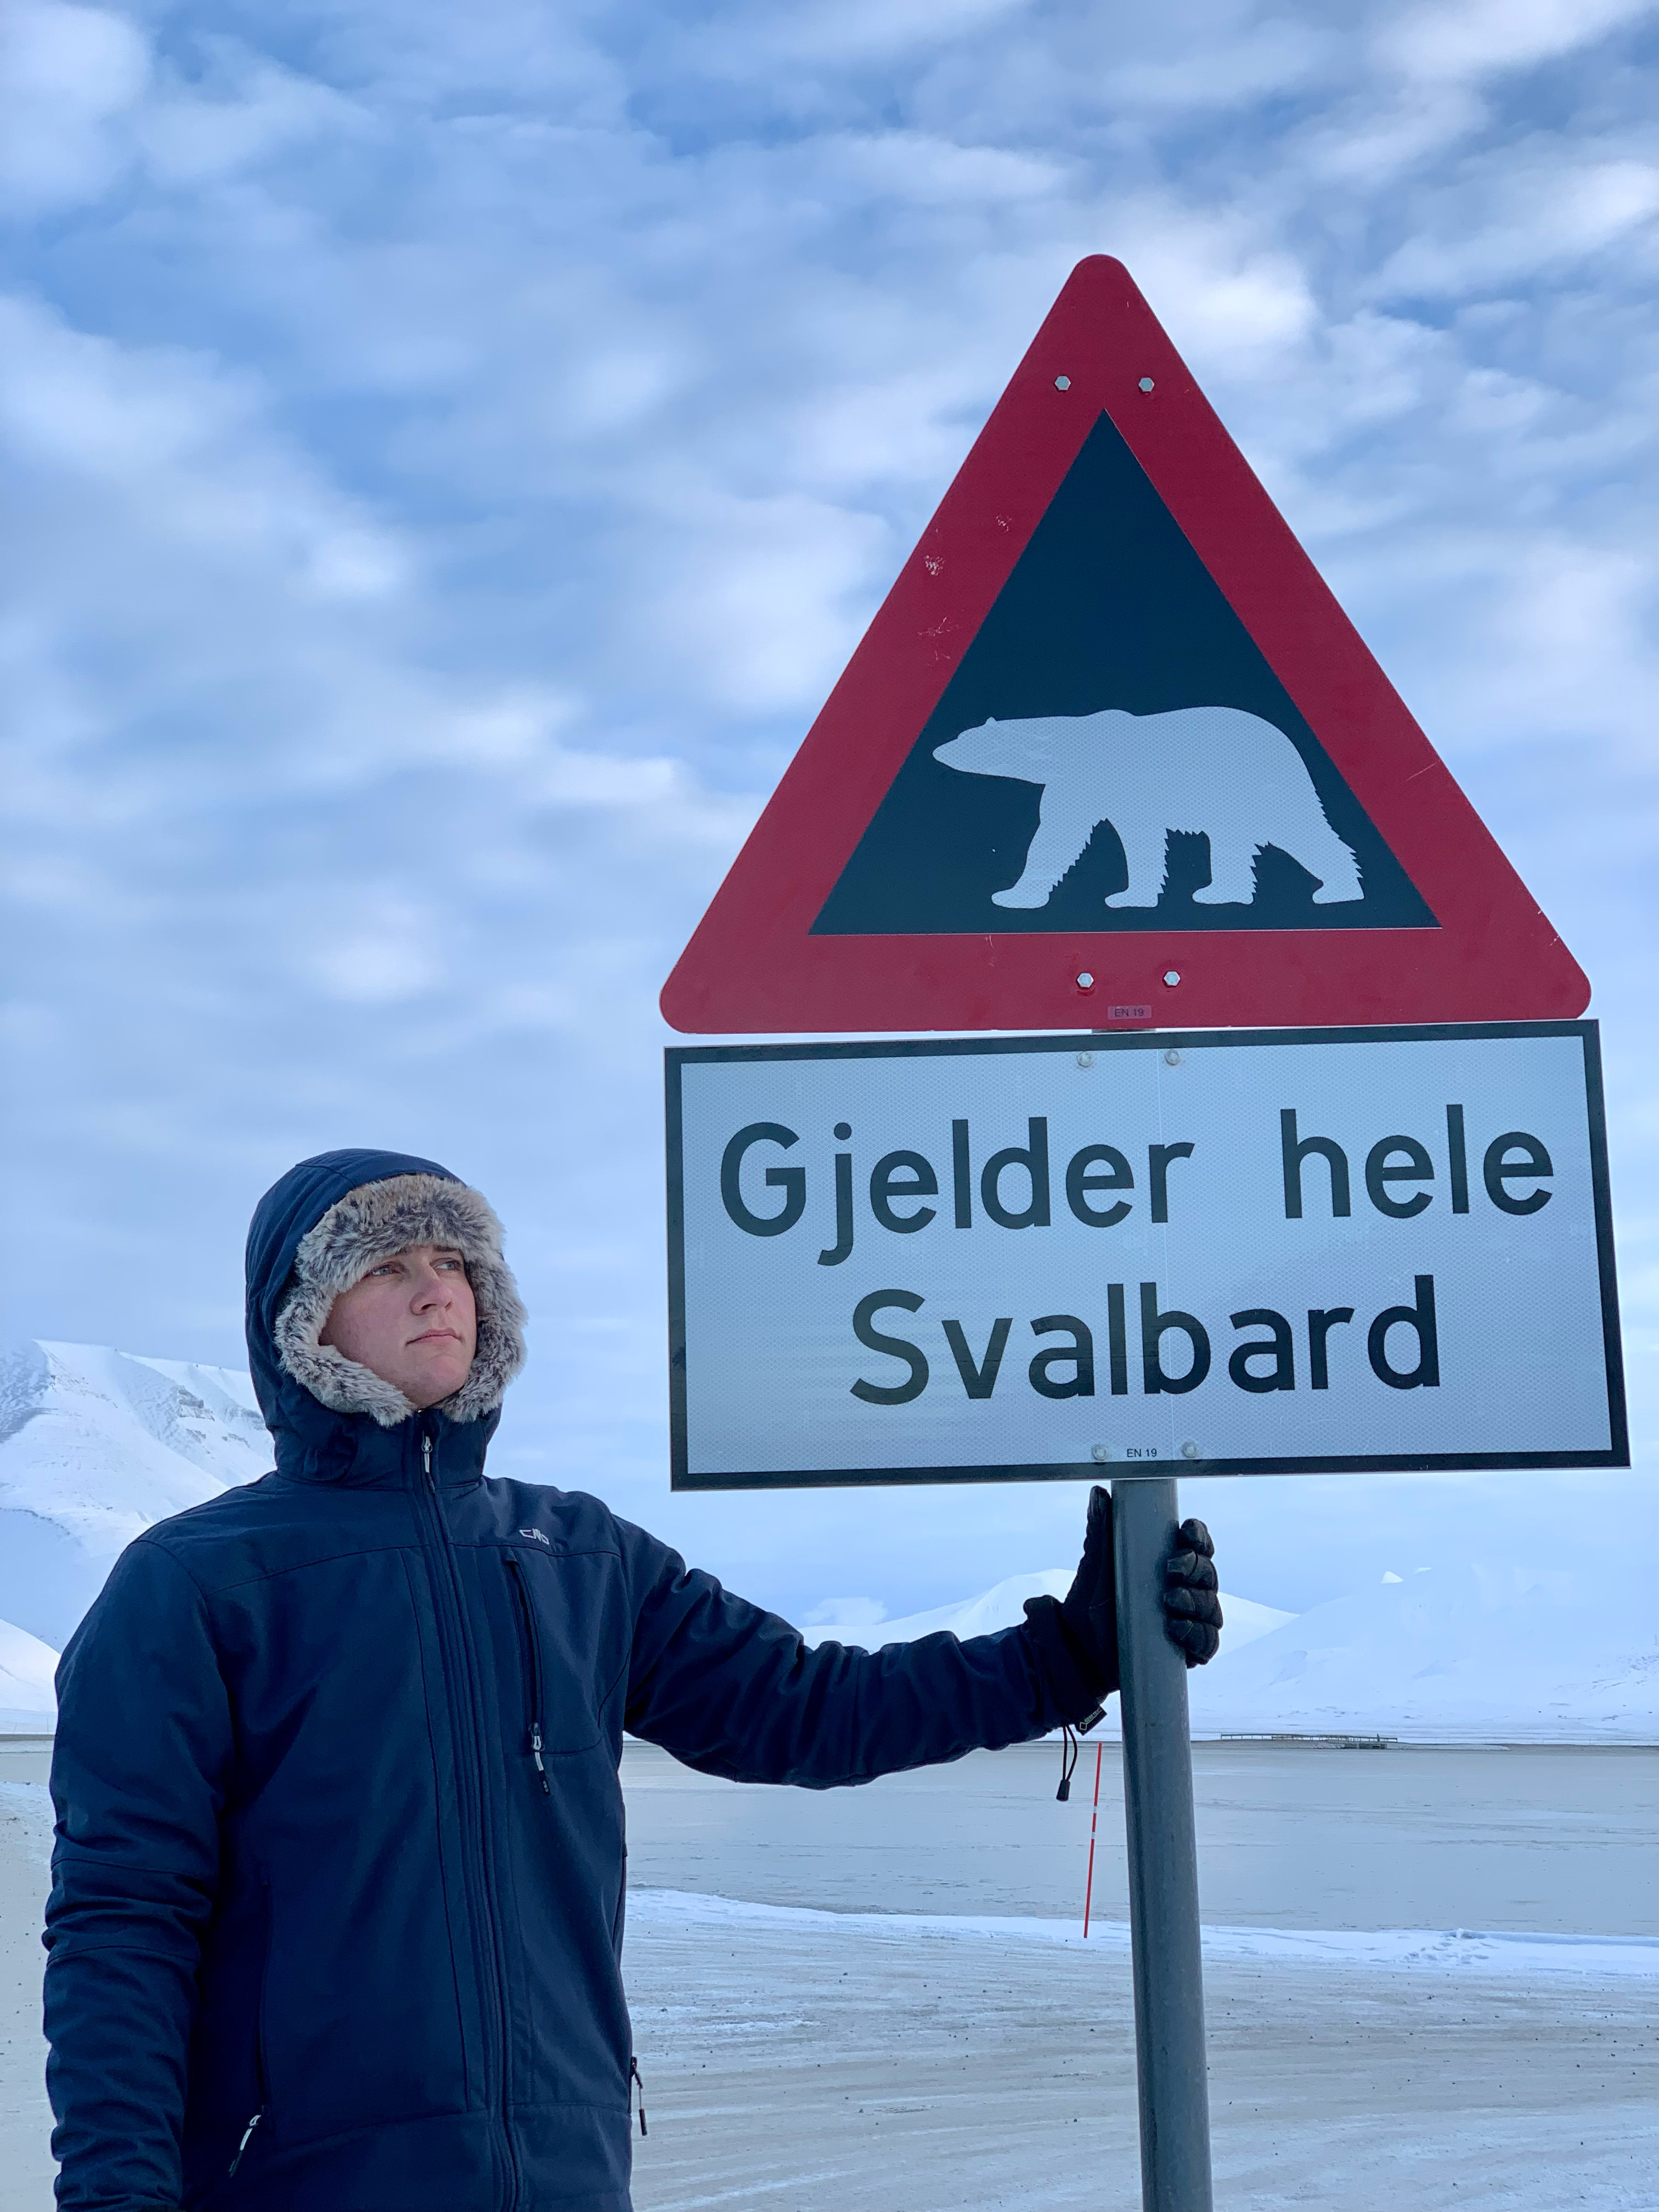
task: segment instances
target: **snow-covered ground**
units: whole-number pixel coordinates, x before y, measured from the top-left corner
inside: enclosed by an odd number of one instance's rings
[[[1134,2207],[1138,2185],[1119,1761],[1104,1759],[1091,1937],[1080,1936],[1091,1790],[1056,1804],[1054,1749],[1034,1746],[833,1793],[744,1789],[693,1774],[651,1747],[629,1745],[623,1767],[634,1877],[625,1964],[652,2122],[637,2166],[638,2212],[687,2212],[720,2202],[786,2212],[957,2212],[972,2205]],[[1472,2204],[1486,2212],[1631,2212],[1652,2203],[1655,2097],[1650,2032],[1659,1955],[1659,1759],[1622,1748],[1349,1752],[1200,1743],[1195,1755],[1219,2204],[1240,2212],[1339,2203],[1349,2212]],[[49,1825],[43,1747],[1,1747],[0,1805],[0,2212],[50,2212],[49,2120],[40,2086],[39,1920]]]
[[[32,1734],[52,1729],[56,1716],[53,1676],[59,1655],[52,1646],[8,1621],[0,1619],[0,1735],[15,1733]]]
[[[1139,2203],[1129,1955],[1123,1913],[1121,1803],[1103,1792],[1094,1923],[1085,1942],[1078,1912],[1090,1825],[1087,1801],[1055,1805],[1050,1753],[1033,1747],[832,1794],[740,1788],[694,1775],[650,1747],[630,1747],[623,1762],[635,1876],[623,1958],[651,2130],[635,2147],[637,2211],[987,2212],[994,2205],[1131,2212]],[[1231,2212],[1340,2204],[1345,2212],[1637,2210],[1652,2207],[1659,2108],[1651,2032],[1659,1946],[1650,1933],[1659,1850],[1659,1759],[1617,1749],[1351,1753],[1209,1745],[1198,1752],[1204,1894],[1216,1893],[1204,1946],[1218,2204]],[[0,2212],[51,2212],[50,2119],[40,2085],[39,1921],[51,1814],[39,1781],[0,1780]],[[42,1773],[45,1747],[0,1747],[0,1772]],[[1496,1907],[1497,1924],[1433,1917],[1441,1906],[1477,1901]]]
[[[1206,1924],[1202,1948],[1207,1966],[1221,1960],[1392,1968],[1412,1972],[1530,1977],[1560,1973],[1659,1984],[1659,1938],[1469,1929],[1285,1929]],[[1023,1948],[1095,1946],[1123,1954],[1131,1947],[1127,1921],[1094,1920],[1085,1938],[1079,1917],[1052,1920],[1019,1916],[828,1912],[811,1908],[773,1906],[691,1892],[644,1890],[633,1893],[629,1907],[636,1935],[647,1927],[704,1928],[714,1933],[773,1929],[809,1934],[863,1929],[906,1940],[975,1942]]]
[[[52,2163],[49,2149],[52,2119],[44,2085],[45,2048],[40,2031],[43,1955],[40,1941],[42,1911],[48,1887],[52,1810],[43,1782],[9,1778],[43,1768],[45,1759],[37,1751],[25,1762],[11,1747],[0,1744],[0,2212],[51,2212]]]
[[[649,1747],[631,1746],[623,1763],[635,1881],[624,1960],[652,2131],[635,2149],[637,2212],[749,2204],[767,2212],[958,2212],[997,2205],[1133,2212],[1139,2199],[1121,1803],[1115,1756],[1105,1759],[1091,1936],[1079,1925],[1091,1813],[1087,1794],[1055,1804],[1056,1759],[1034,1747],[829,1794],[745,1789],[693,1775]],[[1217,2202],[1231,2212],[1340,2205],[1346,2212],[1541,2212],[1651,2207],[1659,2110],[1650,2027],[1658,1971],[1659,1759],[1628,1750],[1345,1752],[1211,1745],[1196,1756]]]
[[[931,1927],[899,1917],[775,1912],[659,1893],[635,1899],[625,1961],[652,2132],[635,2147],[637,2212],[737,2205],[763,2212],[975,2212],[992,2207],[1133,2212],[1140,2203],[1129,1960],[1121,1932],[1055,1941],[1036,1929]],[[1376,1948],[1271,1957],[1212,1930],[1206,1963],[1216,2202],[1226,2212],[1287,2212],[1290,2206],[1340,2206],[1344,2211],[1633,2212],[1653,2205],[1659,2106],[1651,2050],[1654,1948],[1587,1950],[1572,1966],[1493,1964],[1498,1947],[1380,1955]]]

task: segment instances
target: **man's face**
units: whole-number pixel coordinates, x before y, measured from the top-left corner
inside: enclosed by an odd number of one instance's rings
[[[466,1380],[477,1347],[477,1322],[474,1297],[460,1253],[450,1248],[416,1244],[377,1265],[351,1289],[337,1297],[319,1340],[401,1390],[416,1408],[428,1408],[451,1395]]]

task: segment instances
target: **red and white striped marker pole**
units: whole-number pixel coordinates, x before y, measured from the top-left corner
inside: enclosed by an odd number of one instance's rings
[[[1097,1742],[1097,1760],[1088,1861],[1083,1929],[1083,1936],[1086,1940],[1089,1929],[1093,1870],[1103,1744],[1100,1740]]]

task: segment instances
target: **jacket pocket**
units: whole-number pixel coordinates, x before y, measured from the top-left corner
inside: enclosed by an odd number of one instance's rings
[[[273,1940],[271,1894],[269,1877],[261,1880],[262,1918],[263,1925],[258,1999],[255,2012],[255,2069],[261,2112],[268,2110],[270,2100],[269,2051],[267,2018],[268,1996]]]
[[[514,1552],[505,1553],[506,1570],[517,1607],[520,1665],[524,1701],[524,1743],[544,1794],[551,1794],[544,1758],[544,1740],[541,1713],[544,1676],[539,1633],[532,1600],[523,1565]]]
[[[605,1739],[599,1716],[599,1686],[618,1667],[611,1646],[622,1626],[608,1569],[611,1560],[580,1553],[571,1558],[521,1544],[500,1544],[484,1561],[484,1601],[495,1623],[495,1695],[502,1703],[502,1718],[521,1783],[540,1796],[540,1781],[531,1751],[531,1723],[540,1728],[546,1775],[556,1779],[556,1760],[591,1750]]]
[[[227,2180],[234,2176],[244,2163],[259,2131],[269,2128],[270,2098],[268,2063],[267,1999],[272,1945],[270,1886],[268,1876],[260,1877],[260,1936],[258,1974],[253,2012],[253,2066],[257,2101],[241,2131],[227,2173]]]

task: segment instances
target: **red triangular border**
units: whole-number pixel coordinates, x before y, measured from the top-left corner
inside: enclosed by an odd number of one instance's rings
[[[662,1012],[676,1030],[702,1034],[1308,1025],[1572,1018],[1589,1003],[1587,980],[1376,664],[1198,387],[1121,263],[1094,256],[1078,265],[731,869],[661,994]],[[1109,416],[1354,794],[1438,919],[1438,929],[811,936],[814,921],[1102,410]]]

